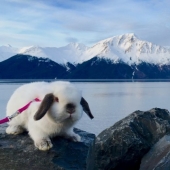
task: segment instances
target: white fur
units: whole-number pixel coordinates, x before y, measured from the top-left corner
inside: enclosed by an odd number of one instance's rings
[[[56,98],[57,96],[60,102],[54,102],[44,117],[37,121],[34,120],[34,115],[39,107],[41,102],[32,102],[28,109],[22,112],[21,114],[14,118],[9,122],[9,127],[5,130],[9,134],[17,134],[21,133],[26,129],[34,142],[35,146],[41,150],[47,150],[51,148],[52,144],[50,138],[56,136],[63,136],[71,139],[75,141],[80,141],[81,137],[73,132],[73,125],[81,118],[83,111],[82,107],[80,104],[81,97],[81,92],[72,84],[68,82],[58,81],[49,83],[45,82],[39,82],[31,83],[23,85],[17,89],[13,94],[8,102],[7,107],[7,116],[11,115],[29,102],[36,98],[43,100],[44,96],[49,93],[53,93]],[[75,112],[71,115],[65,111],[65,105],[70,102],[75,104],[76,108]]]

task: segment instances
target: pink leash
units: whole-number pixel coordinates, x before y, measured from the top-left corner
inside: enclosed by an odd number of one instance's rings
[[[10,121],[15,117],[24,111],[29,107],[32,102],[37,101],[35,102],[40,102],[41,100],[37,98],[35,98],[35,99],[31,101],[27,104],[21,108],[19,109],[13,114],[9,116],[8,116],[5,118],[1,120],[0,119],[0,124],[2,124]]]

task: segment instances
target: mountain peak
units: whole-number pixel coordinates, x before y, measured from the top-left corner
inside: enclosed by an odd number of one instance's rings
[[[92,58],[95,56],[97,56],[101,58],[111,59],[113,62],[122,61],[130,65],[134,64],[138,64],[142,62],[145,62],[155,64],[170,64],[170,50],[167,48],[163,47],[153,44],[153,43],[138,39],[136,35],[133,33],[129,33],[125,34],[108,38],[97,43],[92,47],[88,50],[87,55],[88,59]]]
[[[137,37],[135,33],[125,33],[127,34],[123,34],[120,36],[131,37]]]
[[[88,48],[83,44],[75,42],[71,42],[73,43],[69,43],[66,47],[72,48],[80,50],[86,50]]]

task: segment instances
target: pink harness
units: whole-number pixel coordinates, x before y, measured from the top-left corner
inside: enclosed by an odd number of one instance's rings
[[[2,124],[10,121],[15,117],[24,111],[29,107],[32,102],[37,101],[35,102],[40,102],[41,100],[37,98],[35,98],[35,99],[31,101],[27,104],[21,108],[19,109],[13,114],[9,116],[8,116],[5,118],[1,120],[0,119],[0,124]]]

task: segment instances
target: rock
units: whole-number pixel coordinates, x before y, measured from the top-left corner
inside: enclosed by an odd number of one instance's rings
[[[78,133],[82,138],[82,142],[73,142],[63,138],[57,137],[52,139],[53,148],[48,151],[41,151],[35,148],[33,142],[30,138],[27,133],[25,133],[18,135],[7,135],[4,131],[6,127],[1,125],[0,128],[0,170],[22,170],[59,170],[92,170],[94,166],[94,153],[95,135],[82,131],[78,129],[74,129],[76,133]]]
[[[170,168],[170,135],[166,135],[157,142],[151,149],[142,159],[140,167],[140,170],[169,170]]]
[[[138,170],[140,166],[141,159],[159,139],[163,137],[170,129],[170,113],[164,109],[155,108],[145,112],[141,111],[136,111],[107,129],[100,133],[97,138],[95,147],[96,147],[95,153],[96,159],[96,169],[99,170]]]

